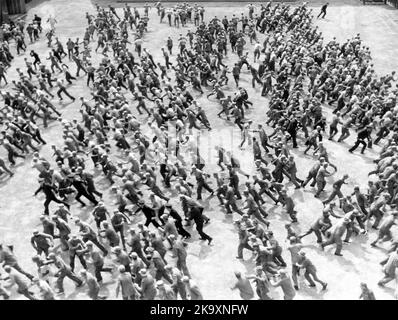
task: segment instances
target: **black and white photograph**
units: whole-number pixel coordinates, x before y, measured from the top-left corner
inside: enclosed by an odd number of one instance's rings
[[[99,300],[111,309],[110,301],[119,300],[129,308],[146,307],[142,319],[215,315],[246,315],[270,307],[277,300],[398,300],[398,21],[398,0],[329,0],[230,1],[42,0],[0,0],[0,305],[6,304],[3,300]],[[122,301],[135,300],[131,305]]]

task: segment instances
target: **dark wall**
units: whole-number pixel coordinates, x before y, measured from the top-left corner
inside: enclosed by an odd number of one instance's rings
[[[3,8],[5,5],[6,9],[7,13],[11,15],[12,14],[21,14],[26,13],[26,11],[25,0],[1,0],[3,3]]]

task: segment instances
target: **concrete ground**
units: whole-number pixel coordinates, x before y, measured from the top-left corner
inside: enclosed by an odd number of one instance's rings
[[[379,262],[384,256],[386,248],[376,249],[370,247],[369,243],[376,236],[371,230],[368,235],[355,237],[352,243],[343,247],[344,257],[333,256],[333,248],[327,248],[324,253],[317,248],[313,235],[304,239],[307,254],[317,267],[320,278],[329,283],[327,291],[307,287],[303,280],[296,299],[357,299],[359,295],[359,283],[365,280],[374,291],[377,299],[393,299],[393,284],[380,289],[376,283],[382,274]],[[193,230],[193,239],[188,248],[188,265],[193,278],[201,289],[205,299],[239,299],[238,292],[229,290],[234,282],[234,271],[239,270],[245,273],[252,273],[254,264],[250,253],[244,252],[244,261],[235,259],[238,242],[238,236],[233,226],[231,218],[221,211],[216,198],[204,199],[207,213],[212,222],[205,228],[205,232],[214,237],[214,245],[210,246],[197,240],[197,232]],[[359,33],[372,51],[375,66],[378,73],[383,74],[397,69],[397,49],[398,11],[385,6],[358,6],[358,1],[346,1],[341,5],[329,7],[326,19],[316,21],[327,42],[335,35],[340,41]],[[44,195],[32,196],[38,186],[36,170],[30,168],[30,160],[17,164],[14,178],[0,180],[0,241],[14,244],[21,265],[26,269],[35,270],[30,258],[34,253],[29,243],[32,230],[40,226],[38,218],[43,211]],[[55,32],[64,44],[68,38],[82,37],[86,23],[85,12],[94,12],[93,3],[88,0],[71,0],[67,2],[60,0],[42,1],[28,12],[27,21],[36,13],[43,17],[43,22],[51,14],[59,21]],[[330,154],[330,161],[338,166],[338,173],[328,179],[327,194],[330,190],[331,183],[346,173],[350,174],[349,184],[342,189],[344,194],[351,192],[354,185],[366,186],[368,172],[373,168],[372,162],[379,150],[379,146],[367,151],[364,156],[348,153],[347,148],[354,140],[354,134],[343,145],[326,140],[325,144]],[[245,171],[253,172],[251,149],[239,150],[237,146],[241,137],[237,128],[216,116],[220,108],[213,98],[207,99],[194,93],[200,105],[204,107],[214,130],[207,134],[209,144],[232,141],[234,154],[238,156]],[[314,197],[310,187],[297,190],[289,182],[288,189],[295,200],[299,223],[294,226],[298,233],[306,230],[311,222],[321,213],[323,203]],[[184,33],[193,26],[182,29],[171,28],[159,22],[154,9],[150,13],[149,31],[145,36],[145,47],[149,48],[155,59],[163,62],[160,50],[168,36],[172,36],[176,44],[180,33]],[[243,67],[242,85],[248,88],[250,99],[254,104],[248,115],[255,123],[265,123],[268,100],[260,96],[260,88],[251,89],[250,74]],[[288,219],[279,207],[267,204],[265,208],[269,212],[272,229],[282,246],[286,248],[284,224]],[[41,149],[41,155],[51,160],[51,144],[61,145],[61,126],[54,122],[44,133],[44,138],[50,143]],[[295,155],[300,177],[304,177],[315,160],[311,155],[304,156],[302,147],[291,152]],[[236,14],[248,9],[223,5],[217,6],[213,3],[206,13],[206,17]],[[60,108],[65,119],[80,118],[78,111],[80,106],[78,102],[70,104],[64,101]],[[67,89],[76,97],[89,97],[89,91],[85,85],[85,77],[81,78]],[[104,201],[109,209],[114,207],[108,184],[100,175],[96,180],[100,190],[104,190]],[[66,279],[66,299],[87,299],[84,288],[75,291],[73,285]],[[207,173],[218,171],[209,147],[202,144],[203,154],[207,163]],[[114,298],[115,280],[105,274],[102,292]],[[27,47],[44,57],[48,51],[44,39]],[[23,59],[26,53],[16,57],[8,77],[16,80],[15,66],[24,68]],[[71,213],[86,220],[90,214],[90,208],[83,210],[73,203]],[[283,298],[278,288],[270,294],[276,299]],[[230,66],[237,58],[231,54],[225,60]],[[231,83],[226,91],[232,95],[235,89]],[[284,251],[283,256],[290,263],[289,253]],[[318,13],[319,7],[316,3],[313,10]],[[325,106],[325,111],[330,118],[330,111]],[[93,54],[94,63],[100,58]],[[252,58],[251,45],[247,48]],[[145,128],[146,119],[141,117]],[[70,64],[73,71],[76,66]],[[22,298],[15,295],[16,300]],[[177,203],[174,197],[172,202]]]

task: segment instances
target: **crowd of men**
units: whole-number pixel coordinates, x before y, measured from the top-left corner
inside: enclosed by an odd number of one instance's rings
[[[380,242],[389,242],[388,254],[382,263],[384,274],[377,285],[382,286],[396,279],[398,263],[398,243],[392,232],[398,213],[397,118],[395,72],[379,77],[374,70],[369,49],[362,41],[359,34],[343,43],[332,40],[325,43],[321,32],[313,25],[314,13],[305,5],[263,4],[259,7],[250,4],[240,16],[204,18],[205,9],[198,5],[181,3],[169,9],[159,2],[155,6],[161,23],[173,29],[189,25],[196,30],[181,34],[176,47],[171,37],[165,39],[162,54],[164,61],[156,61],[145,45],[145,37],[150,27],[148,4],[140,11],[125,4],[122,10],[97,6],[94,14],[86,12],[87,24],[82,37],[63,43],[57,38],[55,17],[47,19],[52,28],[45,34],[49,48],[48,57],[41,56],[25,43],[26,32],[30,42],[42,41],[41,17],[36,16],[31,24],[7,25],[0,53],[0,85],[8,83],[7,70],[12,67],[13,55],[25,52],[26,70],[17,69],[19,78],[0,91],[4,101],[0,111],[1,131],[0,144],[7,151],[8,163],[0,157],[0,174],[13,176],[16,160],[32,153],[32,167],[38,171],[38,187],[34,196],[44,195],[44,207],[39,219],[43,228],[32,231],[31,244],[35,252],[32,260],[38,269],[27,271],[20,266],[12,244],[0,243],[0,261],[2,265],[0,295],[8,300],[11,286],[28,299],[59,299],[64,293],[64,278],[71,280],[79,287],[87,285],[90,299],[106,299],[100,292],[104,272],[117,279],[116,295],[128,300],[143,299],[204,299],[189,271],[187,247],[197,234],[211,246],[213,238],[203,230],[210,220],[203,202],[203,191],[217,197],[221,212],[240,215],[234,222],[237,234],[237,259],[244,259],[244,249],[252,252],[256,271],[252,276],[235,272],[236,284],[230,289],[238,289],[242,299],[272,299],[272,287],[280,287],[285,300],[293,299],[303,283],[298,280],[302,269],[309,287],[319,285],[324,292],[329,284],[317,277],[317,271],[300,240],[313,233],[320,251],[334,244],[336,256],[342,256],[343,243],[354,241],[356,236],[368,234],[368,223],[378,233],[370,246],[377,247]],[[255,167],[255,173],[244,172],[232,151],[221,145],[216,147],[218,171],[211,173],[195,137],[213,129],[205,108],[193,97],[199,94],[219,101],[219,117],[235,125],[242,135],[241,148],[248,143]],[[341,144],[352,134],[358,136],[355,144],[346,151],[353,152],[362,144],[361,154],[374,145],[383,144],[367,186],[357,186],[347,195],[341,191],[350,176],[338,176],[325,197],[328,176],[335,175],[338,169],[330,160],[323,139],[333,140],[339,134],[335,142]],[[295,211],[295,199],[288,191],[288,187],[307,188],[314,187],[314,197],[323,199],[324,209],[304,233],[298,234],[295,227],[303,213]],[[253,125],[254,119],[250,119],[250,108],[261,108],[250,101],[247,90],[241,85],[241,73],[250,73],[253,87],[260,85],[262,97],[268,97],[267,122]],[[265,205],[281,206],[286,214],[286,238],[289,243],[287,254],[276,239]],[[49,122],[58,122],[62,127],[63,145],[52,145],[53,159],[46,159],[40,153],[40,147],[48,143],[41,137],[41,126],[47,128]],[[54,92],[61,102],[65,97],[81,104],[80,118],[69,121],[62,117]],[[298,172],[292,150],[301,147],[304,155],[313,148],[312,166],[306,177]],[[73,84],[83,73],[93,99],[73,96]],[[117,202],[114,211],[103,200],[104,190],[96,186],[97,176],[102,176],[109,182],[111,197]],[[82,207],[93,206],[90,220],[79,219],[79,209],[73,200],[80,203]],[[372,289],[361,283],[361,299],[375,299]],[[332,108],[333,118],[327,121],[326,110]],[[225,61],[228,56],[238,61],[231,66]],[[76,256],[82,266],[76,271]],[[9,46],[15,42],[16,54]],[[272,134],[267,134],[266,128],[273,128]],[[100,55],[100,63],[93,62]]]

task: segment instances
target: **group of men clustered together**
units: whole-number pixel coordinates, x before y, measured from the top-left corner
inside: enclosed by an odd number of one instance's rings
[[[26,70],[16,68],[20,78],[1,91],[3,101],[0,113],[2,127],[0,144],[8,154],[8,164],[0,157],[0,175],[12,176],[16,158],[24,158],[33,153],[32,166],[38,171],[39,185],[35,195],[44,194],[44,211],[40,218],[42,229],[32,231],[31,244],[36,252],[32,259],[37,268],[36,276],[24,270],[19,264],[11,243],[0,244],[1,279],[0,292],[4,299],[10,298],[10,287],[29,299],[55,299],[63,294],[65,276],[80,287],[87,283],[89,298],[104,299],[100,292],[103,272],[117,277],[116,296],[127,300],[144,299],[203,299],[201,291],[192,279],[187,264],[187,238],[196,237],[190,228],[193,222],[200,237],[211,245],[213,238],[202,230],[209,221],[201,195],[204,190],[217,197],[220,207],[227,215],[237,213],[240,217],[234,221],[239,238],[237,259],[243,259],[243,248],[253,252],[255,274],[247,275],[235,272],[236,282],[232,289],[238,289],[242,299],[271,299],[272,287],[280,287],[285,299],[293,299],[299,289],[299,275],[302,270],[310,288],[318,282],[325,291],[328,284],[317,277],[317,269],[303,250],[302,238],[313,233],[320,248],[335,245],[335,255],[342,256],[343,242],[349,243],[352,236],[366,235],[368,220],[373,220],[372,228],[379,231],[371,246],[390,241],[388,254],[382,263],[384,275],[378,284],[382,286],[395,279],[398,265],[398,242],[390,232],[397,218],[397,145],[398,141],[395,75],[376,76],[369,51],[358,35],[340,44],[334,39],[325,43],[321,32],[312,24],[313,12],[305,4],[295,7],[283,4],[248,5],[248,13],[204,20],[204,7],[182,3],[168,9],[158,2],[156,8],[161,23],[177,28],[194,24],[195,30],[179,36],[177,49],[170,36],[161,50],[165,61],[156,61],[144,44],[148,30],[150,5],[145,5],[143,14],[126,4],[121,11],[97,6],[95,15],[86,12],[87,26],[82,39],[68,39],[65,47],[55,34],[56,18],[49,17],[50,30],[46,34],[49,57],[42,57],[32,49],[25,59]],[[336,143],[342,143],[354,131],[358,138],[349,153],[362,144],[362,152],[383,140],[383,146],[375,162],[374,178],[366,186],[355,186],[351,194],[343,195],[341,189],[348,182],[348,174],[338,178],[323,201],[324,209],[304,233],[298,234],[295,227],[300,215],[296,212],[294,198],[286,191],[291,182],[296,188],[315,187],[315,197],[321,198],[327,184],[327,178],[338,170],[330,161],[323,139],[332,140],[341,131]],[[204,130],[212,130],[211,122],[193,95],[202,96],[205,91],[219,101],[220,109],[218,116],[238,127],[242,135],[241,148],[247,143],[252,153],[256,172],[251,176],[243,171],[236,156],[221,145],[216,148],[219,171],[210,174],[195,138]],[[37,14],[27,27],[21,22],[3,26],[3,39],[0,45],[0,81],[7,83],[7,73],[14,58],[10,44],[15,43],[17,55],[29,53],[24,35],[28,32],[30,44],[41,40],[42,19]],[[254,106],[240,80],[241,73],[250,73],[253,87],[260,86],[262,96],[268,97],[267,122],[252,129],[253,122],[247,115]],[[291,274],[287,269],[282,247],[275,238],[265,207],[272,204],[282,207],[290,221],[285,224],[289,252],[291,256]],[[92,98],[79,97],[81,120],[64,120],[59,108],[65,96],[74,103],[73,84],[83,73]],[[51,121],[62,125],[63,146],[52,145],[53,160],[45,159],[38,151],[46,142],[41,135],[39,121],[45,129]],[[298,140],[303,142],[306,154],[313,147],[312,167],[306,177],[297,178],[297,167],[290,149],[298,147]],[[103,176],[111,186],[109,196],[115,200],[115,210],[109,210],[102,200],[103,194],[96,187],[97,176]],[[87,221],[78,218],[79,209],[70,210],[73,198],[85,207],[89,201],[95,208]],[[375,299],[374,293],[362,282],[360,299]],[[333,118],[327,123],[324,108],[333,108]],[[237,88],[234,94],[230,93],[230,73]],[[79,272],[74,271],[76,256],[82,267]],[[225,59],[237,60],[230,69]],[[50,202],[57,202],[58,208],[50,211]],[[240,182],[240,175],[247,177],[243,186]],[[271,134],[266,133],[266,126],[274,128]],[[245,50],[251,43],[253,55]],[[320,12],[326,14],[326,4]],[[101,59],[95,65],[92,58]],[[55,103],[55,91],[60,101]]]

